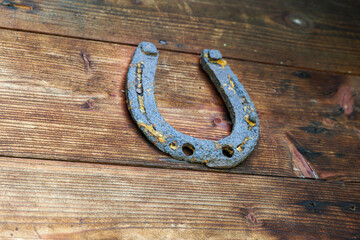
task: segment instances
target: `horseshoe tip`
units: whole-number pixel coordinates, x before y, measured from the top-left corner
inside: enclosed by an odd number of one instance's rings
[[[209,50],[208,52],[210,60],[218,60],[222,59],[222,55],[220,51],[218,50]]]
[[[147,55],[157,55],[158,53],[158,51],[156,47],[153,43],[147,42],[142,42],[139,44],[143,53]]]
[[[227,64],[227,63],[223,58],[221,53],[219,50],[211,49],[204,49],[201,56],[201,61],[203,61],[203,63],[214,63],[219,65],[224,69]]]

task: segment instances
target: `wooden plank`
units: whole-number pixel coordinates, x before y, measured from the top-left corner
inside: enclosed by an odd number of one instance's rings
[[[353,239],[359,238],[360,228],[360,184],[297,179],[229,174],[133,167],[109,166],[92,164],[4,158],[0,158],[0,239],[25,239],[29,238],[50,239],[245,239]]]
[[[223,56],[262,62],[345,73],[360,74],[359,62],[360,28],[359,1],[329,1],[325,0],[313,1],[282,1],[248,0],[244,1],[228,0],[223,1],[211,0],[188,0],[180,1],[154,0],[133,0],[125,1],[111,0],[105,1],[83,0],[74,1],[40,0],[24,1],[2,1],[0,8],[0,27],[39,32],[130,44],[136,44],[145,40],[153,42],[163,49],[199,53],[205,48],[212,48],[221,49]]]
[[[192,165],[174,160],[159,151],[145,139],[132,121],[126,108],[124,95],[125,77],[135,47],[4,30],[0,30],[0,119],[0,156],[33,158],[163,167],[209,169],[200,165]],[[230,60],[230,65],[252,97],[259,113],[261,127],[260,142],[251,156],[240,166],[228,171],[255,174],[317,178],[334,178],[346,180],[358,180],[360,172],[359,122],[359,78],[346,75],[337,75],[240,61]],[[195,137],[217,140],[230,134],[231,127],[225,106],[215,89],[199,65],[199,56],[165,51],[160,51],[156,85],[156,99],[161,113],[167,121],[180,131]]]

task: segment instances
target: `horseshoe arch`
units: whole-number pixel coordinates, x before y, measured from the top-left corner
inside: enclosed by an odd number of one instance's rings
[[[234,167],[246,159],[253,150],[257,143],[259,136],[259,121],[254,104],[247,92],[236,76],[222,57],[220,51],[205,49],[202,53],[200,61],[203,69],[207,73],[223,99],[229,112],[233,125],[231,134],[221,140],[215,141],[200,139],[181,133],[168,124],[161,115],[156,105],[154,89],[155,89],[155,76],[157,63],[159,55],[158,51],[154,44],[147,42],[142,42],[138,46],[134,54],[127,74],[126,93],[126,100],[128,108],[133,119],[146,137],[159,149],[176,159],[186,161],[192,163],[203,163],[212,168],[230,168]]]

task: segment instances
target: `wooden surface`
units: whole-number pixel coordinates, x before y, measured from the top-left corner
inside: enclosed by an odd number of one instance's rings
[[[123,167],[35,160],[2,158],[0,171],[1,177],[0,185],[4,193],[0,197],[0,238],[69,239],[246,239],[279,239],[280,236],[287,239],[359,239],[360,203],[360,184],[269,177],[228,174],[218,173],[133,167]]]
[[[273,239],[360,239],[360,170],[360,129],[359,112],[360,94],[359,7],[356,1],[230,1],[171,1],[159,0],[109,1],[24,1],[0,1],[0,176],[0,239]],[[228,170],[216,170],[171,159],[148,142],[131,120],[125,104],[125,76],[136,45],[143,40],[152,41],[160,48],[160,55],[156,78],[156,99],[160,112],[170,124],[183,133],[200,138],[218,140],[231,133],[231,123],[224,104],[199,64],[199,52],[204,48],[220,49],[234,72],[246,88],[257,107],[261,127],[259,144],[249,158],[238,167]]]
[[[0,144],[0,150],[4,156],[109,163],[132,165],[201,169],[208,170],[206,166],[192,165],[174,160],[159,151],[145,139],[130,118],[125,103],[125,95],[122,91],[125,86],[125,78],[134,47],[49,36],[4,30],[0,30],[2,36],[0,54],[1,79],[0,109],[2,113],[0,134],[5,137]],[[238,167],[228,171],[267,175],[288,176],[303,176],[313,178],[334,178],[360,179],[360,173],[355,166],[359,165],[359,114],[355,113],[356,106],[353,95],[360,86],[360,77],[323,73],[233,60],[229,60],[229,64],[250,93],[260,115],[261,133],[259,145],[249,159]],[[156,83],[156,96],[159,109],[167,121],[180,131],[195,137],[217,140],[224,137],[230,133],[231,127],[224,104],[213,86],[199,66],[199,56],[165,51],[161,50]],[[339,108],[345,109],[342,114]],[[306,172],[311,167],[311,173]],[[84,55],[88,60],[84,61]]]
[[[285,2],[280,0],[269,1],[265,0],[247,1],[228,0],[224,1],[210,0],[186,0],[178,1],[156,0],[109,0],[105,1],[85,0],[70,0],[66,1],[50,0],[26,0],[21,1],[6,1],[14,4],[0,4],[0,27],[19,29],[23,30],[129,44],[137,44],[144,40],[153,42],[163,49],[199,53],[205,48],[219,48],[226,57],[238,58],[254,61],[355,74],[360,74],[359,66],[360,56],[359,46],[360,42],[360,5],[359,1],[339,0],[330,0],[307,1],[290,0]]]

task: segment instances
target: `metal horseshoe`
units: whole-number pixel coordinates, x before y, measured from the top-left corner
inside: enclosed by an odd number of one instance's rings
[[[195,138],[178,131],[165,121],[158,109],[155,100],[154,89],[156,68],[158,59],[158,51],[154,44],[147,42],[142,42],[138,46],[134,54],[127,74],[126,97],[127,105],[132,117],[145,136],[159,149],[176,159],[186,161],[192,163],[203,163],[212,168],[232,168],[245,160],[248,155],[252,152],[257,143],[259,136],[259,121],[254,104],[250,98],[247,92],[236,76],[232,71],[218,50],[204,50],[201,56],[200,62],[204,70],[210,77],[224,101],[230,114],[233,125],[231,134],[223,139],[216,141]]]

